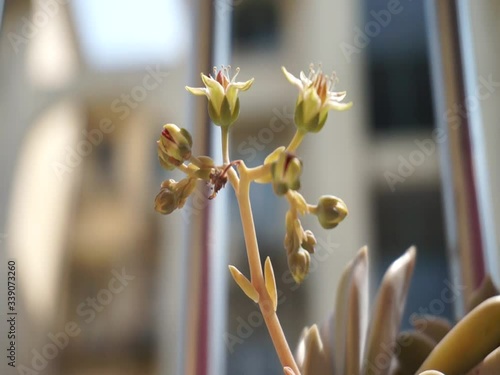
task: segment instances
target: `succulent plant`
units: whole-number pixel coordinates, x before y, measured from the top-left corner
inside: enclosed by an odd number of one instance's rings
[[[416,249],[412,247],[389,267],[384,276],[374,303],[370,321],[368,310],[368,252],[365,246],[358,253],[355,259],[346,266],[338,287],[334,313],[320,328],[314,325],[303,330],[296,352],[296,360],[302,375],[437,375],[500,375],[500,295],[488,277],[470,301],[471,311],[453,327],[445,319],[430,315],[424,315],[412,320],[414,331],[399,332],[402,315],[416,258]],[[285,369],[285,374],[295,374],[289,369]]]
[[[249,298],[258,304],[284,371],[287,375],[500,375],[500,297],[491,279],[487,278],[469,302],[470,312],[453,327],[443,318],[425,315],[412,319],[413,331],[400,332],[400,325],[416,258],[416,249],[411,247],[389,267],[384,276],[374,303],[370,320],[368,301],[368,250],[364,246],[344,270],[337,291],[334,314],[319,329],[316,324],[304,329],[294,358],[277,317],[278,296],[271,258],[267,258],[263,270],[253,219],[249,187],[254,183],[271,183],[276,195],[286,198],[289,205],[285,218],[284,245],[290,271],[295,281],[299,284],[306,279],[317,240],[312,232],[303,228],[300,217],[308,214],[315,215],[324,229],[333,229],[347,217],[349,211],[342,199],[329,195],[320,197],[317,205],[309,204],[299,191],[303,164],[295,154],[306,134],[319,132],[323,128],[330,110],[342,111],[351,107],[352,103],[342,103],[347,93],[333,91],[336,75],[326,76],[321,69],[311,68],[308,76],[302,71],[297,79],[283,67],[284,76],[299,89],[294,118],[296,132],[287,147],[281,146],[269,154],[262,165],[248,168],[243,160],[231,160],[229,153],[229,132],[239,115],[239,92],[248,90],[253,84],[253,78],[244,82],[234,81],[238,72],[230,79],[228,66],[220,70],[214,69],[214,77],[201,75],[205,87],[199,88],[186,87],[192,94],[206,96],[208,100],[208,113],[213,122],[220,127],[223,165],[216,165],[211,157],[192,154],[192,137],[188,131],[173,124],[166,124],[157,143],[157,150],[160,163],[166,170],[178,169],[187,176],[178,182],[171,179],[163,181],[155,201],[155,208],[159,213],[167,215],[184,206],[188,198],[195,190],[197,181],[202,180],[212,188],[211,200],[229,182],[233,189],[238,203],[249,264],[250,279],[233,266],[228,267],[235,281]]]

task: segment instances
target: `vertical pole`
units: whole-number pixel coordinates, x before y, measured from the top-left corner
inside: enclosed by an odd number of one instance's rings
[[[227,245],[225,241],[227,222],[227,195],[231,191],[222,191],[214,201],[198,198],[192,198],[189,217],[187,245],[183,261],[184,281],[182,322],[180,330],[185,333],[181,343],[183,350],[178,373],[190,375],[214,375],[223,374],[225,363],[223,334],[226,318]],[[194,12],[193,23],[193,50],[190,58],[192,63],[189,69],[188,86],[201,87],[200,71],[206,74],[212,73],[213,65],[228,64],[229,50],[229,32],[231,9],[230,2],[222,0],[193,0],[191,6]],[[216,161],[220,161],[220,129],[212,125],[208,116],[206,99],[190,97],[188,119],[193,136],[193,154],[198,155],[211,155]]]
[[[179,374],[194,375],[207,375],[207,332],[209,316],[209,302],[207,296],[210,287],[208,283],[208,260],[210,252],[208,238],[209,230],[208,225],[209,205],[201,203],[199,198],[196,204],[191,200],[189,209],[193,213],[188,217],[186,245],[183,264],[184,275],[182,312],[181,316],[184,320],[181,324],[180,330],[184,335],[183,340]],[[211,72],[212,60],[213,22],[213,9],[210,1],[198,0],[193,0],[191,4],[192,14],[193,33],[192,50],[189,57],[191,62],[188,72],[188,85],[196,87],[203,85],[199,78],[200,71],[206,73]],[[193,154],[209,155],[212,135],[210,124],[206,109],[206,103],[200,98],[194,98],[190,96],[188,100],[188,123],[192,131],[193,139]]]
[[[477,200],[479,216],[481,227],[481,236],[483,243],[484,265],[485,269],[497,283],[500,283],[500,275],[496,232],[495,228],[494,203],[490,187],[490,177],[488,171],[488,162],[486,153],[485,126],[482,116],[482,108],[479,102],[482,97],[478,90],[478,70],[475,63],[476,53],[473,40],[474,33],[471,23],[471,3],[467,1],[458,1],[458,12],[461,44],[463,53],[464,80],[466,97],[472,100],[468,103],[471,146],[472,159],[477,191]],[[484,2],[481,6],[488,6]]]
[[[233,193],[229,186],[223,190],[211,204],[214,204],[209,221],[209,228],[211,239],[210,278],[211,289],[209,293],[211,306],[210,310],[208,338],[209,357],[208,366],[208,375],[220,375],[225,374],[227,348],[224,338],[226,328],[228,296],[228,279],[229,273],[227,265],[228,261],[229,234],[227,230],[229,226],[229,198]],[[230,61],[231,20],[234,0],[213,0],[212,4],[214,24],[213,66],[229,65]],[[211,154],[216,162],[222,165],[222,145],[219,128],[211,124],[211,129],[215,133],[211,143]]]
[[[3,18],[5,2],[5,0],[0,0],[0,33],[2,29]]]
[[[456,0],[443,0],[437,1],[427,0],[427,8],[432,81],[434,93],[437,133],[441,146],[442,191],[445,210],[447,244],[451,275],[454,283],[465,286],[461,300],[457,299],[456,312],[457,318],[465,313],[464,303],[468,301],[471,293],[480,283],[484,275],[482,230],[479,218],[477,188],[474,173],[470,132],[471,112],[467,110],[464,66],[463,61],[463,46],[461,46],[458,8]]]

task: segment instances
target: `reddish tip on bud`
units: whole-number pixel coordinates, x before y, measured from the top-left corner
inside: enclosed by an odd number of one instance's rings
[[[271,172],[274,192],[278,195],[284,195],[289,189],[294,190],[298,190],[300,187],[300,176],[302,172],[302,162],[294,155],[287,152],[282,152],[276,161],[271,165]]]
[[[180,128],[173,124],[166,124],[163,128],[160,139],[158,142],[158,155],[162,164],[166,169],[170,170],[175,166],[180,165],[184,160],[188,160],[190,158],[191,154],[192,139],[190,134],[186,129]]]
[[[216,79],[217,82],[221,84],[224,89],[226,89],[229,84],[229,81],[226,76],[223,72],[222,68],[217,74]]]

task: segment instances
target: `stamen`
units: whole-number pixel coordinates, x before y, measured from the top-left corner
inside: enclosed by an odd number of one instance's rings
[[[309,67],[309,74],[308,78],[310,81],[314,81],[313,80],[315,74],[314,65],[312,62]]]
[[[338,81],[338,78],[335,72],[332,72],[331,79],[330,77],[331,81],[331,84],[332,90],[333,88]]]
[[[234,82],[235,78],[236,78],[240,71],[240,69],[238,66],[235,70],[235,73],[231,81],[232,82]]]

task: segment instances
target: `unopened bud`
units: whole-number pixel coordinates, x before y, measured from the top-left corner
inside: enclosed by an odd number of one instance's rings
[[[166,215],[170,214],[178,207],[179,201],[178,196],[172,186],[176,182],[173,180],[168,180],[163,182],[160,191],[155,199],[155,210],[160,213]]]
[[[271,169],[272,180],[274,192],[278,195],[284,195],[289,189],[294,190],[298,190],[300,187],[300,178],[302,171],[302,161],[292,154],[287,152],[282,152],[277,161],[272,164]]]
[[[284,240],[284,246],[288,254],[294,253],[298,251],[303,241],[303,234],[304,232],[300,220],[295,217],[289,210],[286,215],[285,225],[286,227],[286,232]]]
[[[192,178],[186,178],[178,182],[176,189],[176,193],[178,194],[179,200],[178,204],[178,208],[182,208],[190,195],[191,195],[194,190],[196,186],[196,179]]]
[[[314,235],[311,230],[306,230],[304,233],[305,237],[303,241],[302,242],[301,246],[310,253],[314,253],[315,247],[317,243],[317,242]]]
[[[348,211],[347,207],[343,201],[339,198],[332,196],[322,196],[320,198],[315,212],[322,227],[326,229],[330,229],[335,227],[348,215]]]
[[[310,260],[310,255],[307,251],[303,249],[299,249],[299,251],[293,253],[288,256],[288,262],[289,268],[296,283],[299,284],[305,279],[308,274],[309,270]]]
[[[175,209],[183,207],[187,199],[195,189],[196,185],[196,179],[188,177],[178,182],[172,179],[166,180],[162,182],[160,191],[155,200],[155,210],[160,213],[166,215],[172,213]]]
[[[158,142],[158,155],[162,166],[170,170],[174,168],[171,167],[179,165],[185,160],[188,160],[191,156],[192,137],[186,129],[180,128],[173,124],[165,124],[160,139]]]

